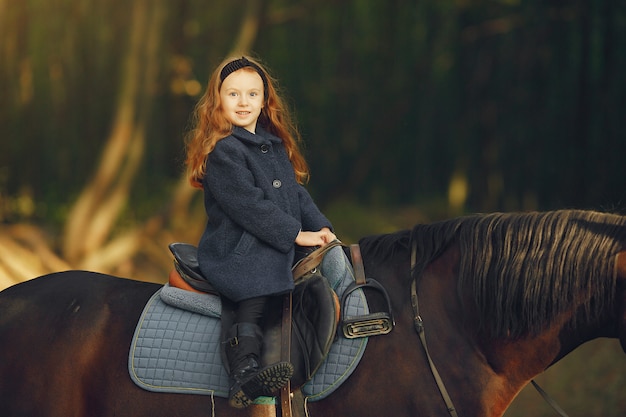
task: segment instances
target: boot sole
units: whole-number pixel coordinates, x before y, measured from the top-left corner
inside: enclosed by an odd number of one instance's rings
[[[294,371],[293,366],[287,362],[281,362],[262,369],[257,375],[242,383],[240,387],[229,397],[229,403],[232,407],[239,408],[246,408],[257,398],[261,396],[272,396],[278,390],[288,383]]]

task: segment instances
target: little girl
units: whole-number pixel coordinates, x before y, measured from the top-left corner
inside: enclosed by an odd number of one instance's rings
[[[204,189],[204,200],[208,221],[198,246],[198,260],[201,271],[223,296],[236,303],[235,324],[227,331],[225,343],[230,375],[229,403],[236,408],[246,407],[257,397],[271,395],[287,383],[293,372],[293,366],[285,361],[262,368],[260,364],[260,352],[263,336],[260,325],[269,296],[289,293],[294,287],[291,271],[295,246],[322,246],[335,239],[330,221],[322,214],[303,185],[308,178],[308,167],[298,147],[299,135],[282,100],[277,93],[274,81],[263,67],[252,59],[243,57],[224,61],[213,73],[206,91],[194,110],[195,129],[190,133],[187,149],[187,163],[191,185]]]

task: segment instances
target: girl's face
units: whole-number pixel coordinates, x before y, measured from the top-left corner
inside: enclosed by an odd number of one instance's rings
[[[256,71],[243,68],[228,75],[222,83],[220,91],[221,108],[227,120],[236,126],[241,127],[253,133],[255,133],[258,118],[264,105],[264,99],[263,82],[259,74]]]

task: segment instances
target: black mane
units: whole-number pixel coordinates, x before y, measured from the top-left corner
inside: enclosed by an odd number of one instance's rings
[[[513,337],[538,332],[548,326],[560,314],[570,310],[575,303],[584,306],[584,319],[593,319],[612,308],[616,286],[616,255],[626,247],[626,217],[612,214],[578,210],[560,210],[551,212],[479,214],[430,224],[416,225],[413,230],[383,236],[363,242],[376,252],[393,251],[399,247],[406,248],[411,240],[416,244],[418,257],[414,275],[419,278],[427,265],[452,245],[458,245],[461,254],[458,287],[459,294],[469,294],[473,300],[481,321],[481,329],[493,337]]]

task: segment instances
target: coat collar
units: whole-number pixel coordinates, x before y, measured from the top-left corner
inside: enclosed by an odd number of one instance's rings
[[[238,126],[233,127],[232,135],[238,139],[244,142],[254,144],[261,144],[269,142],[282,143],[281,139],[269,133],[257,125],[256,134],[253,134],[247,130],[243,128]]]

